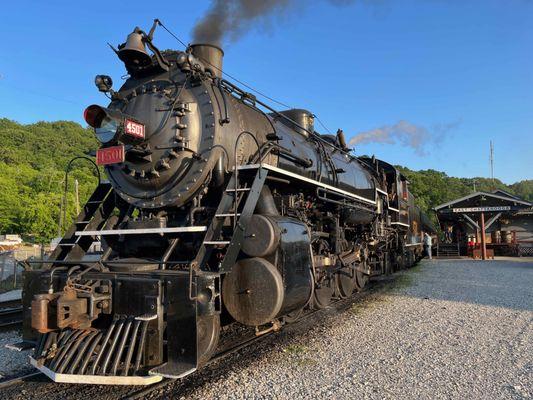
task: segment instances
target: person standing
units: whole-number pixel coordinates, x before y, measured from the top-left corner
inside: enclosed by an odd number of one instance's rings
[[[424,249],[425,253],[430,261],[432,258],[432,240],[431,236],[427,233],[424,233]]]

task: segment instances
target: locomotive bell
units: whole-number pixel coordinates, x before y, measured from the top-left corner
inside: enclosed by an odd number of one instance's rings
[[[135,28],[133,32],[128,35],[126,42],[119,48],[118,55],[121,60],[127,65],[130,65],[139,67],[143,67],[151,64],[152,60],[146,50],[142,34],[139,32],[139,28]]]

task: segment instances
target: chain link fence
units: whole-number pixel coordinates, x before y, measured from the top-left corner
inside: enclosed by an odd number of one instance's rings
[[[33,260],[41,260],[43,256],[42,251],[40,247],[26,247],[22,249],[4,251],[0,251],[0,293],[4,293],[16,289],[20,289],[22,285],[22,273],[24,269],[19,263],[19,261],[26,260],[30,262]]]

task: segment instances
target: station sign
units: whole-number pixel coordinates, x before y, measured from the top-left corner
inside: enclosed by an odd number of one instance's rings
[[[451,210],[455,213],[459,213],[478,212],[492,212],[507,211],[511,210],[511,206],[495,206],[491,207],[490,206],[486,207],[480,207],[458,208],[454,208]]]

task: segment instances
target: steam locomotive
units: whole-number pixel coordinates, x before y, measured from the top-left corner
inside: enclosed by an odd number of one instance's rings
[[[333,135],[316,133],[313,113],[300,109],[277,111],[222,76],[223,50],[212,44],[192,44],[184,51],[160,51],[152,42],[157,20],[148,34],[137,27],[115,51],[130,76],[118,91],[113,90],[110,76],[97,75],[95,85],[112,100],[107,107],[92,104],[84,112],[101,145],[96,154],[96,163],[104,168],[109,181],[101,181],[42,269],[25,271],[23,293],[24,339],[36,343],[31,363],[56,382],[141,385],[154,383],[164,377],[181,378],[206,364],[216,351],[222,327],[236,325],[248,327],[258,335],[277,330],[307,314],[364,288],[370,277],[390,273],[413,264],[422,256],[422,234],[433,230],[430,223],[415,205],[407,179],[392,165],[374,158],[358,158],[349,153],[342,130]],[[100,240],[104,248],[97,258],[88,253],[93,242]]]

